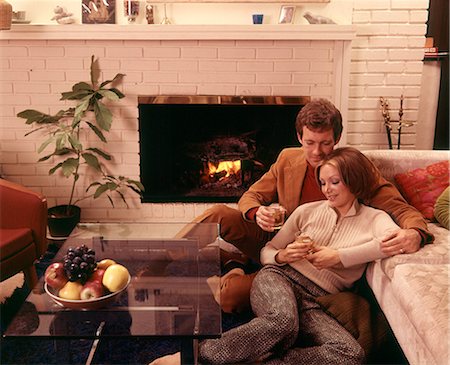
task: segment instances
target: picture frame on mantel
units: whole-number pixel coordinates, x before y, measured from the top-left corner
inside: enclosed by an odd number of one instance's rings
[[[281,24],[289,24],[293,23],[293,22],[296,6],[290,5],[285,5],[281,6],[279,18],[278,23]]]

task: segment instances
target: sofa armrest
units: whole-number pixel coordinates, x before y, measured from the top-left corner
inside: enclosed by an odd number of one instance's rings
[[[47,202],[45,197],[19,184],[2,179],[0,179],[0,228],[22,228],[26,227],[31,229],[36,246],[36,257],[40,257],[45,252],[47,248],[46,232],[47,226]]]

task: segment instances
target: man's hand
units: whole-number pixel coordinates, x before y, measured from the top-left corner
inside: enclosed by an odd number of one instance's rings
[[[255,220],[258,226],[265,231],[269,232],[273,232],[274,230],[275,219],[274,219],[272,210],[269,207],[265,206],[260,206],[257,211],[255,216]]]
[[[305,258],[309,261],[319,270],[333,267],[341,264],[340,258],[337,250],[332,249],[324,246],[318,246],[313,248],[313,253],[310,254]]]
[[[412,253],[416,252],[420,249],[421,237],[418,231],[414,229],[401,229],[390,234],[383,239],[381,243],[381,251],[386,254],[390,256],[397,255],[395,254]]]

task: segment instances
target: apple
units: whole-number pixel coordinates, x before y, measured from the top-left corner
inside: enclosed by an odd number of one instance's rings
[[[105,287],[111,292],[115,292],[123,289],[126,285],[129,279],[130,275],[127,269],[123,265],[117,264],[113,264],[106,269],[103,278],[102,282]]]
[[[110,266],[117,263],[114,260],[110,259],[104,259],[98,262],[97,263],[97,268],[103,269],[107,269]]]
[[[63,263],[59,262],[55,262],[48,266],[46,270],[44,275],[44,279],[48,286],[54,289],[58,290],[65,286],[68,281],[68,279],[65,272]]]
[[[102,283],[103,278],[105,271],[105,269],[97,268],[96,270],[92,272],[91,276],[89,277],[88,281],[97,281],[101,283]]]
[[[95,281],[88,280],[84,285],[81,290],[80,295],[81,300],[85,300],[102,297],[105,293],[104,288],[101,282],[102,281],[98,281],[94,280]]]
[[[80,294],[83,287],[83,285],[79,282],[74,282],[68,281],[59,291],[58,296],[64,299],[75,300],[79,300],[81,299]]]

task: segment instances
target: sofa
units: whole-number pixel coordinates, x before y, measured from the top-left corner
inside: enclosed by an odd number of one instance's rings
[[[449,365],[449,289],[450,241],[449,230],[442,226],[431,217],[428,224],[429,229],[435,237],[434,243],[426,245],[416,253],[399,255],[371,263],[366,272],[367,281],[409,363],[413,365]],[[447,171],[443,170],[443,180],[448,186],[448,162],[450,158],[450,151],[388,150],[372,150],[363,152],[376,164],[384,177],[395,184],[403,194],[407,201],[416,207],[418,197],[425,196],[432,190],[433,181],[428,179],[427,170],[433,172],[434,164],[447,161]],[[418,176],[425,179],[426,188],[409,190]],[[430,216],[430,207],[425,215]]]
[[[0,178],[0,280],[2,281],[20,272],[24,273],[25,281],[30,289],[36,285],[38,278],[34,262],[38,259],[46,252],[48,244],[46,237],[47,221],[47,202],[45,198],[39,194],[19,184],[5,180]]]

